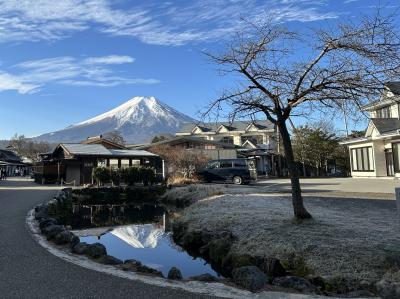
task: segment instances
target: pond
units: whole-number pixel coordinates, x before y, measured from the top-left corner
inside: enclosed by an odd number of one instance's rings
[[[149,267],[159,270],[166,277],[171,267],[177,267],[181,271],[183,278],[207,273],[218,277],[219,275],[206,261],[200,258],[194,258],[178,245],[174,243],[170,229],[170,223],[171,217],[167,211],[166,207],[155,204],[143,204],[139,205],[106,205],[86,206],[73,205],[72,210],[72,214],[67,219],[74,230],[73,232],[80,237],[80,241],[91,244],[97,242],[102,244],[106,247],[108,254],[113,256],[121,260],[134,259]]]

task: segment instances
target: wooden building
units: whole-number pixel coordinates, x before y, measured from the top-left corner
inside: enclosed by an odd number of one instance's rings
[[[158,175],[162,176],[162,160],[159,156],[144,150],[131,150],[100,137],[96,139],[94,138],[86,140],[84,143],[63,143],[58,145],[52,153],[42,154],[42,161],[35,166],[35,180],[39,183],[56,183],[65,182],[69,184],[79,185],[92,183],[92,172],[95,167],[103,166],[111,169],[116,168],[123,168],[135,166],[147,166],[155,168]]]
[[[6,171],[6,175],[8,176],[23,175],[28,175],[31,171],[31,166],[33,166],[29,163],[24,162],[24,160],[11,150],[7,149],[0,149],[0,169],[4,169]]]

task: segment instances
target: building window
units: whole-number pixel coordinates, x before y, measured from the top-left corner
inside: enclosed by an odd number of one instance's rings
[[[113,170],[114,169],[118,168],[118,159],[110,159],[110,166]]]
[[[352,169],[354,171],[374,171],[374,169],[373,152],[372,147],[363,147],[359,148],[351,149],[351,153]]]
[[[121,168],[128,168],[129,166],[129,159],[121,159]]]
[[[376,110],[376,118],[391,118],[391,111],[390,106],[386,106],[388,107],[379,108],[381,109]]]
[[[219,140],[223,143],[228,144],[234,144],[234,140],[232,136],[226,136],[220,139],[222,140]]]
[[[132,165],[133,167],[137,167],[141,165],[141,161],[137,159],[132,159]]]
[[[400,172],[400,143],[393,143],[392,146],[393,157],[394,167],[395,172]]]
[[[106,167],[107,163],[107,160],[105,159],[98,159],[97,164],[98,167]]]

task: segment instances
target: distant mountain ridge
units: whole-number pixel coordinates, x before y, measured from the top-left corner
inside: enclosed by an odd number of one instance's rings
[[[102,134],[112,131],[119,131],[127,142],[134,144],[148,142],[156,135],[163,134],[175,134],[181,127],[184,123],[196,121],[194,119],[176,110],[153,97],[134,97],[121,105],[109,111],[87,120],[58,131],[44,134],[33,138],[38,141],[45,141],[53,143],[60,142],[80,142],[88,137]]]

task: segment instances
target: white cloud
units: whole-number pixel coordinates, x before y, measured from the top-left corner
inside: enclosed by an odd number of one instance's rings
[[[73,57],[67,56],[26,61],[15,65],[10,69],[14,72],[0,72],[0,91],[9,90],[15,90],[22,94],[38,92],[42,86],[51,83],[75,86],[86,86],[111,87],[120,85],[139,84],[155,84],[160,82],[156,79],[130,78],[117,75],[117,71],[110,68],[114,64],[133,63],[134,59],[129,56],[109,55],[111,56],[89,57],[82,59],[77,59]]]
[[[96,57],[91,57],[84,60],[84,63],[89,64],[118,64],[131,63],[135,61],[135,59],[129,56],[124,56],[112,55],[108,55],[110,56]]]
[[[237,30],[241,22],[241,17],[251,19],[259,19],[267,15],[271,16],[280,21],[299,21],[303,22],[327,19],[338,17],[334,12],[327,12],[322,10],[327,0],[219,0],[187,1],[177,5],[172,2],[149,1],[145,4],[132,6],[132,2],[126,1],[98,0],[65,0],[61,1],[45,0],[0,0],[0,41],[21,41],[55,40],[67,37],[76,32],[86,30],[90,28],[110,35],[135,37],[146,43],[164,45],[181,45],[186,43],[224,38],[230,33]]]
[[[0,91],[11,90],[15,90],[19,92],[21,94],[25,94],[33,92],[40,86],[26,82],[21,78],[4,72],[0,72]]]

